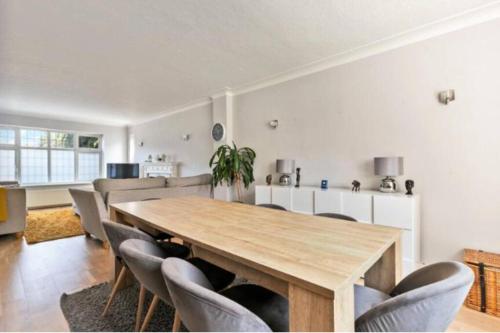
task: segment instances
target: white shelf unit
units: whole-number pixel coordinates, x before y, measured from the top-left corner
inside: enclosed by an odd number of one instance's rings
[[[277,204],[291,211],[304,214],[335,213],[344,214],[355,218],[360,222],[395,227],[403,229],[402,241],[403,263],[403,276],[408,274],[420,265],[420,207],[418,195],[408,196],[401,193],[384,193],[376,191],[367,191],[353,192],[348,189],[332,188],[324,190],[314,187],[304,186],[299,188],[274,185],[256,185],[255,190],[255,204],[270,203]]]
[[[177,177],[177,163],[161,162],[146,162],[141,165],[142,172],[141,174],[143,178],[163,176],[164,177]]]

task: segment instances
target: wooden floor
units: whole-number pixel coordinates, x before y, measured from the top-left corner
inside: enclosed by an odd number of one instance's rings
[[[23,239],[17,239],[13,236],[0,236],[0,331],[67,331],[68,327],[59,306],[59,298],[62,293],[74,291],[112,279],[113,260],[110,250],[103,249],[100,242],[80,236],[31,245],[27,245]],[[463,308],[455,322],[450,326],[450,331],[500,331],[500,319]]]
[[[62,293],[77,290],[112,279],[113,259],[110,250],[103,249],[99,241],[81,236],[45,242],[31,245],[27,245],[24,239],[17,239],[13,236],[0,236],[0,331],[69,331],[68,327],[59,306],[59,300]]]

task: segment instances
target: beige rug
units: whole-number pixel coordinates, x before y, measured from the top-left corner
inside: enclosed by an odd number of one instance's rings
[[[29,211],[27,219],[27,226],[25,232],[25,238],[28,244],[75,236],[84,234],[84,230],[81,226],[79,217],[75,215],[71,207],[65,208],[49,209]]]

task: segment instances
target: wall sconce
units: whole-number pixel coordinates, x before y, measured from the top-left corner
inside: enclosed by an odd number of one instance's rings
[[[185,134],[183,135],[182,136],[182,140],[185,141],[189,141],[190,139],[190,134]]]
[[[454,101],[455,99],[455,91],[452,89],[448,90],[447,90],[439,92],[438,96],[439,100],[439,102],[446,105],[450,102]]]
[[[279,123],[278,120],[271,120],[268,124],[272,129],[276,129],[277,128]]]
[[[143,147],[144,146],[144,142],[142,141],[141,140],[138,144],[138,147]]]

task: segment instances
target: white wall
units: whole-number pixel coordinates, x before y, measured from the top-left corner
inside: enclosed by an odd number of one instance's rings
[[[421,193],[423,258],[428,262],[453,258],[460,259],[462,248],[469,247],[500,252],[500,207],[498,196],[500,189],[500,129],[500,19],[331,69],[260,90],[237,96],[235,100],[235,136],[238,146],[248,145],[257,151],[256,174],[257,183],[263,183],[266,175],[273,172],[276,157],[296,158],[296,165],[302,167],[302,184],[319,185],[321,179],[328,179],[331,186],[348,186],[353,179],[360,180],[364,189],[377,187],[379,179],[373,173],[373,156],[401,155],[405,157],[405,175],[398,179],[401,184],[408,178],[415,180],[416,192]],[[456,89],[456,101],[445,107],[437,102],[437,92],[446,89]],[[273,131],[266,124],[272,119],[279,119],[279,128]],[[250,191],[247,200],[254,195]]]
[[[46,119],[34,117],[9,114],[2,113],[0,109],[0,125],[9,125],[55,129],[80,131],[103,135],[103,176],[105,176],[105,170],[106,163],[118,163],[127,161],[127,144],[126,127],[117,127],[67,121]],[[68,186],[43,186],[41,187],[32,187],[28,188],[27,197],[27,203],[29,208],[43,206],[67,204],[71,203],[71,198],[67,190]]]
[[[211,105],[205,105],[180,113],[173,114],[165,117],[142,124],[129,127],[129,134],[134,136],[135,145],[134,162],[142,162],[147,159],[149,154],[155,155],[163,153],[174,156],[179,165],[179,176],[185,176],[196,175],[202,173],[211,172],[208,163],[213,151],[213,144],[211,138],[211,130],[212,116]],[[190,138],[187,142],[181,139],[184,134],[189,134]],[[143,147],[137,146],[140,141],[144,143]]]

